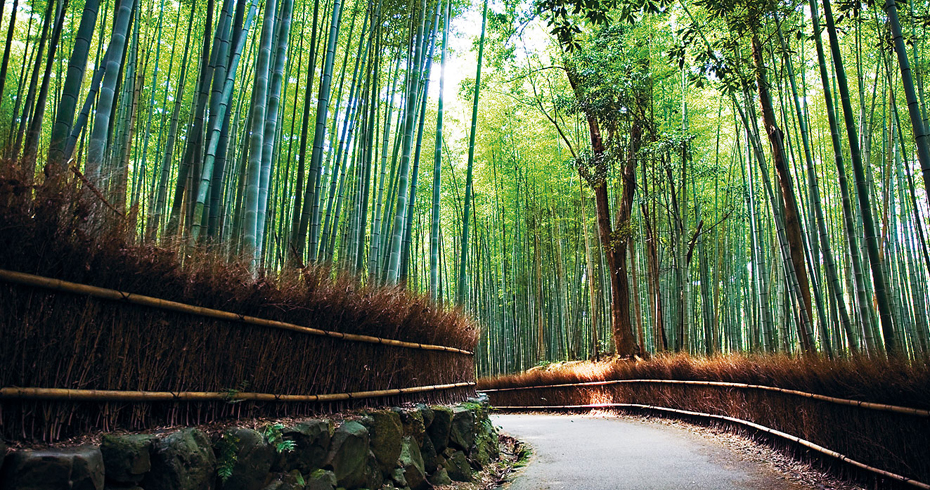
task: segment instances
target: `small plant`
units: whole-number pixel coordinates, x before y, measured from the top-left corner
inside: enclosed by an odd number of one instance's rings
[[[227,432],[222,435],[216,446],[217,458],[218,462],[217,471],[219,477],[225,483],[232,475],[234,467],[237,461],[239,438],[233,434]]]
[[[296,447],[296,441],[284,439],[282,431],[284,429],[284,425],[280,423],[274,423],[264,429],[263,434],[268,443],[272,445],[278,454],[292,452]]]
[[[235,404],[244,401],[243,399],[237,398],[237,395],[247,389],[249,385],[249,381],[245,380],[240,382],[238,387],[234,388],[229,388],[224,391],[224,398],[227,404]]]

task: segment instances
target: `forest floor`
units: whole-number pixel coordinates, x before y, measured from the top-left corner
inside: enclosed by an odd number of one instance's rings
[[[835,479],[826,473],[748,437],[708,427],[660,418],[651,418],[600,412],[581,415],[522,414],[494,415],[491,420],[505,432],[529,444],[533,453],[527,466],[503,487],[510,490],[607,489],[655,489],[678,488],[713,489],[819,489],[858,490],[862,487]]]

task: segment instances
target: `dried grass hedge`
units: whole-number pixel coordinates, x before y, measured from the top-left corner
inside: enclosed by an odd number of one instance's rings
[[[596,386],[567,387],[488,392],[492,404],[500,406],[569,405],[608,403],[632,403],[729,416],[749,421],[793,435],[838,452],[863,463],[924,482],[930,482],[930,417],[909,415],[844,405],[777,392],[749,389],[650,383],[625,383]],[[497,378],[479,380],[479,390],[627,379],[667,379],[732,382],[771,386],[829,396],[921,409],[930,409],[930,366],[899,361],[859,359],[832,361],[818,358],[762,357],[731,356],[700,359],[677,355],[659,357],[649,361],[620,361],[596,363],[580,363]]]
[[[456,383],[475,379],[472,356],[354,342],[179,313],[0,282],[0,386],[146,391],[244,391],[281,394],[325,394]],[[261,274],[254,278],[244,261],[230,261],[210,251],[139,244],[131,230],[132,219],[119,218],[62,185],[26,186],[23,181],[2,173],[0,165],[0,268],[320,329],[473,350],[479,330],[460,312],[447,310],[399,288],[370,288],[321,268],[308,268],[277,276]],[[229,417],[292,416],[341,409],[366,401],[344,402],[326,405],[246,402],[164,403],[140,404],[1,400],[0,405],[0,437],[12,440],[56,440],[99,429],[138,429],[173,423],[204,423]],[[462,400],[473,388],[378,399],[375,403],[391,404],[406,401],[448,402]],[[111,215],[108,219],[94,218],[102,212]]]

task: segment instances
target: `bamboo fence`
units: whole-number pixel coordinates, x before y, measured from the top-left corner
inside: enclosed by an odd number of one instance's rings
[[[309,395],[288,395],[229,391],[221,392],[166,392],[66,389],[55,388],[9,387],[0,388],[0,399],[13,399],[59,401],[129,402],[147,402],[180,401],[194,402],[215,401],[233,402],[242,401],[285,402],[303,403],[310,402],[328,402],[363,399],[457,389],[475,386],[474,381],[448,384],[344,393]]]
[[[23,273],[0,269],[0,280],[10,283],[93,297],[204,317],[265,327],[292,331],[310,335],[334,338],[346,341],[376,344],[412,349],[447,352],[473,356],[473,352],[452,347],[403,341],[372,336],[329,331],[278,321],[266,319],[171,301],[115,290],[80,284]]]
[[[775,392],[807,398],[836,404],[916,416],[930,419],[930,410],[926,410],[834,397],[799,391],[763,385],[757,385],[743,383],[685,380],[647,379],[625,379],[618,380],[531,386],[490,389],[484,389],[480,391],[487,393],[539,389],[603,386],[621,384],[665,384],[702,386],[759,390]]]
[[[930,490],[930,485],[913,479],[877,468],[852,459],[842,454],[793,435],[746,420],[727,416],[648,405],[627,403],[604,403],[600,404],[570,405],[508,406],[496,406],[497,410],[571,410],[605,408],[628,408],[649,410],[672,413],[679,415],[715,419],[741,425],[785,439],[862,469],[896,481],[926,490]]]
[[[230,418],[253,417],[297,417],[366,405],[411,402],[442,403],[461,400],[475,392],[473,354],[465,344],[457,347],[397,339],[406,333],[401,327],[367,335],[340,332],[339,322],[327,324],[326,329],[306,326],[311,320],[283,318],[279,321],[111,289],[0,269],[0,309],[4,314],[0,332],[0,437],[9,440],[52,442],[102,430],[142,430],[163,425],[210,423]]]

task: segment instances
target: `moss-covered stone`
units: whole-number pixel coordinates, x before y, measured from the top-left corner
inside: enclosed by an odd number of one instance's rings
[[[401,439],[403,435],[403,428],[399,414],[393,411],[386,410],[368,413],[368,427],[370,434],[371,450],[376,458],[381,472],[386,475],[396,466],[401,450]]]
[[[413,409],[411,410],[404,410],[399,413],[403,427],[403,432],[404,436],[409,436],[414,438],[418,445],[422,445],[423,440],[426,436],[426,429],[422,414],[419,410]]]
[[[359,488],[366,484],[366,470],[369,452],[369,431],[362,424],[353,421],[343,423],[334,433],[330,448],[324,467],[333,471],[340,486],[348,488]]]
[[[424,426],[428,429],[432,423],[434,419],[434,415],[432,409],[428,405],[424,404],[417,404],[416,408],[420,413],[424,422]]]
[[[228,431],[229,436],[236,442],[236,455],[231,474],[225,481],[221,480],[221,489],[226,490],[259,490],[264,486],[269,474],[276,452],[266,441],[262,434],[252,429],[239,428]]]
[[[295,447],[293,451],[281,453],[272,467],[274,471],[287,472],[296,469],[305,474],[309,474],[314,470],[322,467],[325,461],[330,448],[330,442],[335,429],[334,421],[327,419],[314,419],[301,422],[291,427],[285,428],[282,432],[283,437],[288,440],[294,441]]]
[[[486,466],[492,461],[498,459],[499,455],[499,436],[496,429],[488,416],[479,413],[478,420],[476,423],[476,437],[474,451],[473,461],[482,467]]]
[[[83,490],[104,490],[104,466],[102,454],[97,446],[82,446],[80,447],[15,451],[6,458],[0,478],[0,488],[7,490],[55,490],[60,489]]]
[[[429,437],[425,437],[420,449],[426,473],[429,474],[437,470],[437,453]]]
[[[103,436],[102,443],[100,447],[105,468],[106,480],[118,483],[134,483],[141,482],[146,474],[151,468],[151,461],[150,454],[153,446],[152,442],[155,436],[144,434],[108,434]]]
[[[405,436],[402,442],[402,449],[399,458],[399,464],[403,470],[405,479],[409,487],[413,490],[420,490],[431,487],[426,479],[426,474],[421,454],[416,440],[411,436]]]
[[[271,481],[261,490],[303,490],[306,486],[306,480],[298,470],[293,470],[288,473],[279,473],[271,475]],[[327,490],[332,490],[331,488]]]
[[[403,468],[397,467],[392,471],[391,475],[391,479],[397,486],[402,488],[407,486],[407,482],[405,477]]]
[[[428,477],[429,482],[434,485],[446,485],[451,484],[452,481],[447,472],[445,468],[439,468],[437,471]]]
[[[453,414],[450,432],[450,445],[454,446],[467,452],[475,444],[475,412],[465,407],[460,407],[453,408]]]
[[[335,490],[337,483],[336,475],[331,471],[319,469],[311,473],[306,479],[306,483],[305,490]]]
[[[453,413],[452,409],[442,406],[432,406],[433,420],[427,430],[427,433],[437,453],[441,453],[448,445],[453,417]]]
[[[173,433],[165,437],[154,439],[151,457],[152,469],[145,476],[141,486],[147,490],[195,490],[212,489],[214,485],[214,473],[216,461],[210,442],[202,432],[196,429],[188,428]]]
[[[447,472],[450,478],[455,481],[466,482],[471,482],[473,479],[473,471],[468,461],[464,452],[447,448],[444,452],[445,460],[442,466]]]

